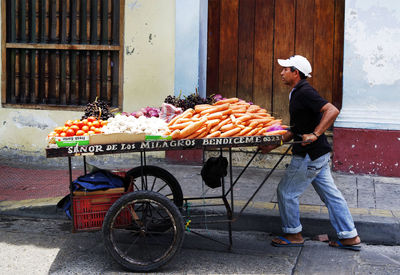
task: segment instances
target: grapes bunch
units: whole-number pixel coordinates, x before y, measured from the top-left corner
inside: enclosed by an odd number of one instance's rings
[[[183,98],[182,100],[179,95],[179,97],[172,96],[170,95],[165,98],[164,102],[175,106],[176,107],[180,107],[184,111],[190,108],[194,108],[195,105],[204,104],[210,104],[214,103],[214,101],[213,96],[209,96],[205,98],[202,98],[197,92],[191,94]]]
[[[87,118],[91,116],[95,117],[99,119],[106,120],[111,117],[115,117],[114,116],[110,111],[110,105],[106,101],[100,100],[99,101],[96,97],[96,100],[92,102],[87,104],[85,109],[84,114],[82,117],[82,120]]]
[[[177,104],[178,98],[174,96],[169,95],[165,98],[164,103],[167,103],[177,107]]]

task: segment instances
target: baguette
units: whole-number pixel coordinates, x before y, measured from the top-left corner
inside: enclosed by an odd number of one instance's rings
[[[233,129],[228,131],[221,134],[220,137],[229,137],[234,136],[240,132],[241,130],[241,128],[235,128]]]
[[[233,98],[224,99],[217,101],[218,102],[214,103],[214,106],[219,105],[221,105],[227,103],[235,103],[239,101],[239,99],[235,97]]]
[[[212,133],[211,133],[206,136],[206,138],[219,137],[221,133],[220,131],[216,131]]]
[[[239,134],[241,136],[242,136],[250,132],[253,128],[249,127],[246,127],[243,129],[242,130]]]
[[[234,124],[232,123],[224,125],[220,128],[220,131],[225,132],[226,132],[235,128],[236,128]]]
[[[206,104],[198,104],[200,105],[196,105],[194,108],[196,109],[194,109],[196,113],[199,113],[204,110],[208,109],[212,107],[212,105]]]
[[[264,134],[268,136],[273,135],[283,135],[288,131],[286,130],[277,130],[273,131],[267,132]]]
[[[182,129],[180,133],[179,138],[182,138],[180,139],[187,137],[202,127],[205,122],[206,124],[207,118],[202,118],[201,120],[196,122],[192,122],[191,124],[187,126],[183,129]]]
[[[202,116],[208,114],[217,112],[222,111],[229,109],[229,105],[231,104],[227,103],[225,104],[214,106],[210,108],[204,110],[200,112],[201,117]]]
[[[179,138],[180,134],[180,130],[179,129],[175,129],[177,130],[173,131],[171,135],[172,139],[176,139]]]

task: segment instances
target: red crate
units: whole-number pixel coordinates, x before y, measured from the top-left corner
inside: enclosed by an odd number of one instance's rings
[[[73,211],[74,231],[86,231],[97,230],[101,229],[105,215],[112,204],[125,193],[108,193],[104,194],[89,195],[77,196],[73,196]],[[119,215],[116,221],[116,226],[120,226],[122,227],[131,224],[132,218],[128,211],[122,211]]]
[[[111,173],[123,178],[125,178],[127,173],[128,172],[121,170],[112,170]]]

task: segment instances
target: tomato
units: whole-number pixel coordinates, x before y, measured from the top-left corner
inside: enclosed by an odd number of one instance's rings
[[[102,133],[102,132],[99,128],[95,128],[94,131],[97,135],[98,134]]]
[[[90,131],[94,131],[94,133],[97,128],[95,126],[91,126],[90,129]]]
[[[64,128],[63,130],[63,127],[56,127],[54,130],[55,133],[60,134],[62,131],[63,133]]]
[[[87,125],[89,128],[92,126],[92,122],[88,122]]]
[[[65,126],[69,127],[73,125],[73,121],[72,120],[68,120],[65,122]]]
[[[82,136],[86,133],[82,130],[79,130],[74,134],[77,136]]]
[[[54,131],[52,133],[51,131],[48,135],[48,137],[54,137],[58,135],[58,133]]]
[[[85,125],[80,129],[84,131],[84,132],[88,132],[89,130],[89,126]]]
[[[61,137],[66,137],[66,135],[67,137],[66,132],[63,132],[58,135]]]
[[[69,128],[66,132],[66,136],[74,136],[75,135],[75,131],[74,130],[70,128],[70,130]]]
[[[84,125],[87,125],[88,121],[87,119],[83,119],[82,122]]]
[[[88,122],[92,122],[96,120],[96,118],[92,116],[91,116],[87,118]]]
[[[75,134],[79,129],[80,128],[76,125],[72,125],[71,127],[70,125],[70,129],[74,130]]]
[[[99,121],[93,121],[92,126],[98,128],[100,127],[100,125]]]
[[[108,121],[101,121],[101,126],[104,126],[108,124]]]
[[[95,132],[90,130],[89,132],[88,130],[88,134],[90,134],[88,135],[95,134]]]
[[[78,120],[77,119],[74,123],[75,126],[76,124],[79,128],[80,130],[84,125],[84,123],[82,121]]]

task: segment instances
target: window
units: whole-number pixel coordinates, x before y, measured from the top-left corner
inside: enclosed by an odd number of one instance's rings
[[[122,72],[124,0],[7,0],[2,2],[2,54],[3,58],[2,99],[3,106],[30,108],[59,108],[72,109],[83,106],[97,98],[108,101],[114,107],[121,107],[122,91],[121,87],[122,79]]]

